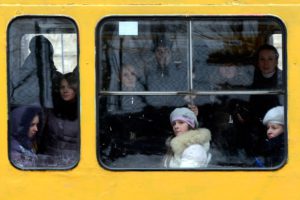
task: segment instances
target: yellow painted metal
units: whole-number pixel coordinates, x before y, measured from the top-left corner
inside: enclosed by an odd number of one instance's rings
[[[0,138],[0,200],[39,199],[50,200],[70,199],[75,200],[79,199],[98,200],[141,199],[145,200],[164,199],[213,200],[217,199],[244,200],[280,200],[284,199],[293,200],[300,200],[300,122],[300,87],[300,44],[300,8],[299,1],[291,0],[280,3],[281,1],[262,0],[252,1],[227,1],[221,0],[199,1],[160,1],[156,0],[132,1],[127,0],[103,1],[80,0],[69,3],[63,0],[31,1],[3,0],[0,6],[0,118],[1,133]],[[102,18],[116,15],[174,15],[178,16],[193,15],[199,16],[204,15],[273,15],[279,17],[285,24],[287,29],[288,97],[288,163],[281,169],[277,171],[235,171],[187,172],[148,171],[136,172],[114,172],[103,169],[98,164],[96,157],[96,123],[95,84],[95,27]],[[73,19],[77,23],[79,31],[81,100],[81,157],[79,165],[71,171],[22,171],[13,167],[8,160],[7,128],[7,57],[6,50],[7,46],[6,37],[8,25],[11,20],[19,15],[34,15],[67,16]]]

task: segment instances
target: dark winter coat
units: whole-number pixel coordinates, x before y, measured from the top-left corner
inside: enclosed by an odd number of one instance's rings
[[[45,154],[46,153],[51,155],[62,156],[71,156],[71,153],[73,156],[77,155],[78,157],[79,149],[79,122],[78,118],[72,120],[70,119],[55,115],[53,112],[49,112],[48,116],[47,127],[46,126],[47,132],[47,146]]]
[[[272,139],[267,139],[265,142],[265,147],[264,151],[265,163],[264,162],[265,167],[275,167],[281,164],[284,160],[286,154],[285,151],[285,133],[282,134]]]
[[[265,114],[269,109],[279,105],[279,99],[277,95],[252,95],[250,98],[250,106],[252,111],[255,116],[256,117],[262,119]],[[276,89],[280,86],[281,82],[281,78],[280,73],[277,69],[274,75],[269,78],[265,78],[258,69],[256,69],[254,75],[253,82],[251,86],[251,89],[258,90],[265,90]]]
[[[61,101],[55,107],[54,109],[50,110],[47,115],[47,119],[44,136],[42,140],[43,148],[42,153],[56,157],[55,163],[59,166],[63,167],[73,165],[78,161],[79,157],[79,140],[80,130],[77,109],[77,101],[71,102],[73,103]]]

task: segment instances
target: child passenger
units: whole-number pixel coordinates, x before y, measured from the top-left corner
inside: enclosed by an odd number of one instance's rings
[[[16,166],[27,167],[34,167],[37,159],[37,154],[36,156],[37,148],[37,142],[36,140],[39,129],[40,117],[42,111],[40,107],[32,106],[23,106],[14,109],[11,113],[10,118],[11,122],[10,149],[10,156],[11,160]]]
[[[278,106],[269,110],[266,114],[263,120],[263,124],[267,126],[267,139],[265,143],[265,147],[264,156],[265,160],[264,162],[264,166],[268,167],[272,167],[277,166],[283,162],[285,154],[285,142],[284,136],[285,138],[284,129],[284,107],[282,106]]]
[[[198,128],[198,122],[195,114],[190,109],[186,108],[177,108],[170,114],[170,121],[173,128],[174,136],[167,139],[168,152],[164,160],[164,167],[171,168],[192,168],[207,167],[208,164],[211,158],[211,154],[208,152],[210,147],[211,134],[209,130],[205,128]]]

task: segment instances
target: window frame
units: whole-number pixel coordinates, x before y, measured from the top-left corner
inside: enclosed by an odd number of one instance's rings
[[[77,106],[79,112],[80,109],[80,94],[79,59],[80,55],[79,36],[79,29],[76,21],[69,16],[59,15],[20,15],[22,16],[17,16],[10,21],[8,25],[6,33],[7,43],[6,51],[7,55],[7,83],[8,87],[7,91],[8,113],[8,132],[7,136],[8,146],[7,153],[8,151],[8,158],[12,166],[19,170],[26,171],[64,171],[71,170],[77,167],[81,159],[80,157],[81,153],[81,131],[80,133],[81,128],[80,121],[81,121],[80,112],[78,114],[78,128],[79,132],[78,137],[78,146],[79,144],[77,161],[73,163],[69,166],[63,166],[54,167],[50,166],[36,167],[22,167],[18,166],[12,161],[11,154],[11,120],[9,117],[11,112],[10,109],[11,105],[10,101],[11,91],[11,86],[10,88],[11,83],[10,79],[11,75],[11,70],[10,68],[11,64],[10,60],[12,54],[10,54],[11,48],[11,38],[10,33],[13,31],[12,28],[15,22],[21,21],[25,19],[26,20],[33,20],[42,21],[47,19],[54,20],[62,20],[68,21],[70,28],[58,28],[57,29],[58,25],[54,25],[51,32],[43,32],[48,29],[46,27],[44,31],[38,31],[28,32],[24,31],[24,34],[20,35],[18,45],[19,43],[19,52],[22,48],[21,45],[22,41],[22,37],[26,34],[34,34],[43,35],[48,33],[53,34],[58,33],[63,34],[62,30],[66,29],[66,33],[72,33],[76,34],[76,38],[77,42],[76,47],[77,48],[76,55],[77,53],[76,59],[78,71],[78,76],[77,74],[78,82],[78,99]],[[18,56],[21,62],[21,55]],[[73,29],[76,32],[72,32]],[[20,66],[22,65],[20,62]]]

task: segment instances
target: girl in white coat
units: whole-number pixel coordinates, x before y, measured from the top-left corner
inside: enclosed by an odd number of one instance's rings
[[[208,164],[211,158],[211,154],[209,153],[211,134],[209,130],[205,128],[198,128],[198,122],[195,114],[190,109],[186,108],[177,108],[170,114],[170,120],[173,130],[175,137],[173,136],[167,139],[168,152],[164,160],[164,167],[169,168],[196,168],[207,167]]]

